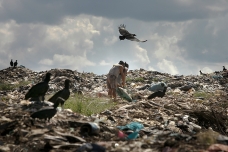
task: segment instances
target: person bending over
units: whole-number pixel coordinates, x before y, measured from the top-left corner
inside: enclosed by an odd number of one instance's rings
[[[125,62],[121,61],[117,64],[113,65],[113,66],[110,70],[107,76],[107,80],[108,96],[109,94],[110,98],[114,98],[115,101],[116,99],[116,90],[118,86],[118,78],[120,74],[122,79],[122,82],[121,86],[124,87],[125,87],[125,77],[124,70],[125,68],[124,63]]]

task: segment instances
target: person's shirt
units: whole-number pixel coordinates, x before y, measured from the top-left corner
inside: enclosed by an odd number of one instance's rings
[[[117,77],[117,81],[120,85],[122,82],[122,77],[119,73],[119,76]],[[126,66],[124,72],[125,77],[126,77],[128,69]]]
[[[110,70],[108,74],[111,75],[117,76],[116,77],[117,79],[120,73],[120,68],[119,67],[123,65],[117,64],[116,64],[114,65],[113,66]]]

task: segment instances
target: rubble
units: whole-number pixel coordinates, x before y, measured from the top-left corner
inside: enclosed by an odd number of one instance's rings
[[[51,95],[64,88],[64,83],[67,78],[71,81],[70,87],[71,97],[80,92],[84,96],[92,96],[98,98],[106,98],[108,103],[114,102],[107,97],[106,80],[106,75],[97,75],[93,73],[79,72],[68,69],[53,69],[46,71],[35,72],[24,67],[10,67],[0,71],[0,105],[1,109],[0,114],[0,151],[53,151],[57,152],[70,151],[96,151],[125,152],[129,151],[133,152],[148,151],[161,152],[175,151],[179,152],[190,151],[196,151],[227,150],[228,140],[228,120],[227,116],[228,108],[228,79],[225,77],[221,77],[206,75],[174,75],[141,69],[137,70],[130,70],[127,76],[126,91],[133,99],[128,101],[119,97],[115,107],[89,116],[85,116],[68,109],[63,109],[59,107],[55,109],[56,114],[49,121],[37,119],[33,122],[30,116],[33,113],[43,108],[54,109],[46,96]],[[46,94],[44,102],[32,101],[24,100],[25,93],[35,84],[43,80],[47,71],[52,74],[49,84],[50,88]],[[147,99],[153,92],[153,84],[164,84],[167,89],[163,98],[157,97],[151,99]]]

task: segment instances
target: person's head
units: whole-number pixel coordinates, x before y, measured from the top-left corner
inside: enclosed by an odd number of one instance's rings
[[[123,67],[124,65],[124,63],[121,59],[121,62],[120,60],[118,64],[122,65]]]
[[[125,64],[125,68],[126,66],[129,70],[129,65],[126,61],[124,64]]]

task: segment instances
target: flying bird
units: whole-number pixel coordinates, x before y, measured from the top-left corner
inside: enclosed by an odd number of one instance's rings
[[[52,73],[46,73],[46,75],[44,81],[36,84],[37,85],[32,86],[32,88],[27,92],[25,96],[25,100],[29,100],[27,99],[32,98],[31,100],[35,99],[38,100],[36,99],[40,100],[39,98],[41,95],[43,101],[44,99],[44,97],[49,88],[49,85],[48,84],[50,80],[51,74]]]
[[[127,39],[132,41],[141,42],[146,42],[147,40],[142,41],[138,39],[134,36],[136,36],[136,34],[132,34],[127,31],[126,29],[126,25],[122,24],[118,27],[119,29],[119,33],[123,36],[119,36],[119,39],[122,40]]]
[[[70,94],[69,86],[70,82],[70,81],[71,80],[67,79],[65,81],[65,87],[61,90],[60,90],[51,97],[48,101],[53,102],[51,103],[55,103],[56,102],[58,97],[60,97],[64,99],[65,100],[67,100],[69,98]],[[64,103],[65,102],[59,104],[61,104],[61,107]]]
[[[11,58],[10,65],[11,66],[13,66],[13,62]]]

